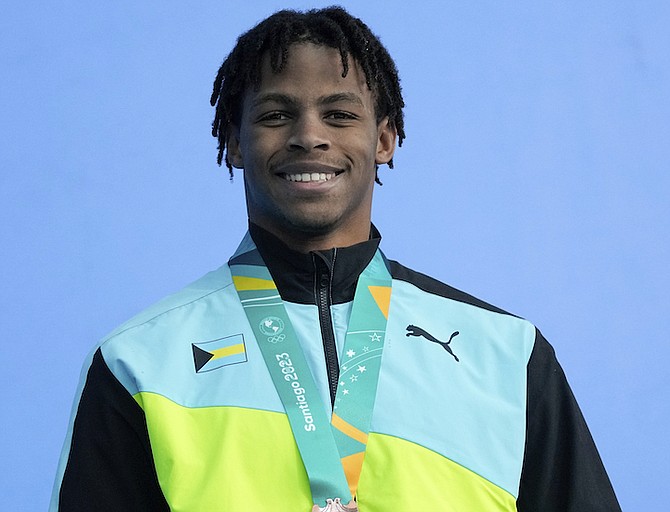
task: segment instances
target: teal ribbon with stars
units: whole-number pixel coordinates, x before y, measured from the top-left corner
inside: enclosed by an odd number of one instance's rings
[[[379,249],[359,278],[345,341],[332,420],[329,425],[326,411],[298,339],[272,277],[256,248],[252,248],[240,259],[238,254],[229,262],[235,287],[268,369],[286,412],[309,479],[313,499],[316,504],[322,506],[330,499],[340,497],[346,504],[348,496],[355,497],[364,456],[378,382],[391,294],[391,277]],[[301,340],[307,344],[313,340]]]

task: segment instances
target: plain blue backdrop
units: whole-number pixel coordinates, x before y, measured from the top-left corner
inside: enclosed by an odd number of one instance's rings
[[[373,211],[386,254],[536,323],[555,347],[596,440],[625,511],[663,511],[670,501],[668,358],[670,263],[670,4],[662,1],[464,1],[341,1],[379,34],[398,63],[406,101],[406,142],[395,155],[396,170],[383,169]],[[144,307],[225,262],[247,226],[241,174],[230,184],[226,170],[215,166],[216,144],[210,133],[212,110],[208,103],[215,72],[239,34],[278,8],[324,6],[327,2],[250,1],[37,2],[28,0],[5,5],[0,19],[0,189],[1,349],[2,436],[0,440],[0,510],[45,511],[83,360],[98,339]]]

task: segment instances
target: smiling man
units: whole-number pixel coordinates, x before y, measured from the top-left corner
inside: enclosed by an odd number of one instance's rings
[[[354,61],[345,76],[342,71],[342,60],[339,50],[310,42],[297,42],[290,47],[290,56],[280,74],[272,71],[269,53],[261,57],[260,86],[246,90],[239,119],[230,126],[228,137],[228,160],[235,168],[244,169],[247,204],[250,221],[272,233],[292,248],[304,251],[348,246],[369,239],[375,165],[388,163],[393,156],[397,130],[386,115],[378,120],[373,93],[367,85],[365,74]]]
[[[380,236],[370,221],[373,191],[379,165],[391,165],[396,146],[404,139],[403,104],[395,63],[366,25],[338,7],[304,12],[280,11],[241,36],[218,72],[211,101],[217,109],[212,131],[219,141],[218,161],[243,172],[250,230],[228,263],[130,320],[101,341],[88,362],[56,480],[51,510],[76,511],[353,511],[508,511],[579,512],[620,510],[587,427],[550,345],[532,324],[386,258],[379,249]]]

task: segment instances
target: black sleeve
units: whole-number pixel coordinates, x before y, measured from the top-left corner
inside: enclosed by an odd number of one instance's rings
[[[585,421],[552,348],[538,331],[528,367],[527,424],[526,448],[517,506],[519,512],[620,512],[621,509]]]
[[[150,447],[145,417],[141,408],[111,372],[98,349],[93,358],[78,407],[73,427],[73,435],[69,455],[60,490],[58,510],[63,512],[90,511],[139,512],[170,511],[159,486]]]

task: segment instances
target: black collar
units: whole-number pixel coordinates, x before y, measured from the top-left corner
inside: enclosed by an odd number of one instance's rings
[[[353,300],[358,277],[372,259],[381,240],[381,236],[376,228],[372,226],[369,240],[348,247],[302,253],[293,250],[272,234],[257,225],[250,223],[249,232],[273,278],[283,300],[305,304],[316,304],[316,276],[326,274],[329,278],[332,304],[344,303]]]

